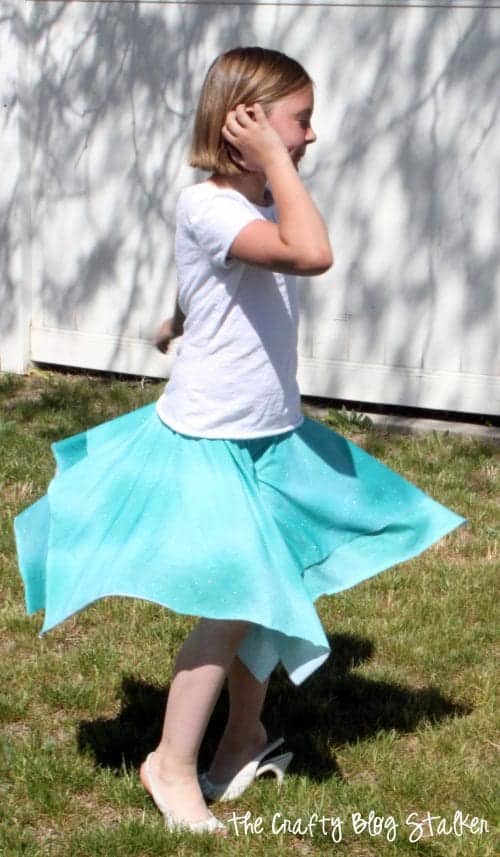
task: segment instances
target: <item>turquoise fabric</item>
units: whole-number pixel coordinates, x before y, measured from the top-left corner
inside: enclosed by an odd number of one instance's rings
[[[329,656],[328,642],[314,606],[316,597],[346,589],[394,564],[412,558],[465,520],[441,505],[355,445],[319,423],[306,419],[301,427],[282,436],[244,440],[216,440],[187,437],[174,432],[159,420],[152,404],[52,445],[58,468],[46,495],[14,520],[19,563],[25,586],[28,613],[45,609],[43,633],[96,600],[113,594],[150,600],[180,613],[222,619],[243,619],[252,623],[238,654],[261,681],[280,660],[295,683],[300,683]]]

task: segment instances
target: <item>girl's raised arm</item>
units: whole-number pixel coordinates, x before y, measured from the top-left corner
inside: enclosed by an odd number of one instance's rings
[[[270,124],[260,104],[254,104],[249,112],[243,104],[229,113],[222,131],[224,137],[240,153],[249,172],[263,172],[270,186],[278,214],[278,223],[261,220],[253,221],[243,228],[231,245],[230,256],[251,264],[278,272],[305,275],[321,274],[333,265],[333,256],[324,220],[300,178],[291,157],[279,135]]]

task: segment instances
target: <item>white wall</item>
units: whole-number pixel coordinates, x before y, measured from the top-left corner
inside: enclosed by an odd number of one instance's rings
[[[0,22],[0,131],[2,172],[0,183],[0,366],[3,371],[22,372],[26,367],[30,354],[29,329],[31,306],[31,297],[29,195],[29,136],[25,123],[28,112],[26,82],[28,54],[22,6],[15,0],[3,0]]]
[[[429,4],[336,5],[325,3],[180,3],[32,2],[4,2],[9,13],[0,24],[0,60],[7,71],[7,111],[2,138],[14,167],[0,193],[9,229],[2,241],[2,337],[0,355],[2,370],[22,371],[29,355],[32,360],[163,376],[170,365],[148,345],[148,336],[171,306],[175,289],[172,250],[174,204],[179,189],[193,179],[184,155],[196,96],[208,63],[218,53],[237,44],[259,44],[284,50],[303,62],[316,81],[315,127],[319,137],[302,168],[329,223],[337,258],[336,267],[321,278],[301,283],[300,383],[304,394],[486,413],[500,413],[499,339],[500,125],[500,8],[433,7]],[[29,46],[22,45],[22,16],[26,18]],[[27,338],[31,294],[32,330]]]

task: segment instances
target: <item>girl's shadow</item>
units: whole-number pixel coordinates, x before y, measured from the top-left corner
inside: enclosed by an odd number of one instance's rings
[[[469,714],[473,708],[444,697],[436,687],[415,690],[398,684],[370,680],[351,671],[374,656],[374,645],[370,640],[343,634],[329,636],[332,653],[326,664],[302,686],[294,687],[284,673],[278,670],[270,684],[264,717],[270,737],[286,734],[286,747],[295,753],[292,770],[318,780],[341,773],[328,750],[328,746],[347,744],[368,738],[381,731],[412,732],[421,722],[436,723],[447,718]],[[80,751],[91,752],[98,765],[118,771],[124,767],[135,768],[155,746],[160,737],[167,691],[147,684],[132,677],[124,677],[122,684],[122,698],[121,711],[116,718],[80,722],[78,730],[78,744]],[[201,767],[206,767],[214,751],[226,718],[227,696],[224,691],[216,707],[207,732],[200,757]]]

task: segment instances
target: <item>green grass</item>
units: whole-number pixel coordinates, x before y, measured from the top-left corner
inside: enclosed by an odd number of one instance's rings
[[[330,413],[329,422],[425,490],[469,519],[468,524],[416,559],[337,596],[319,600],[318,609],[332,645],[331,659],[310,679],[297,689],[279,671],[272,681],[264,718],[272,734],[284,731],[296,758],[280,793],[272,780],[256,783],[236,804],[217,807],[218,814],[230,821],[234,812],[254,825],[226,839],[166,834],[158,814],[139,783],[137,766],[158,737],[175,652],[194,621],[139,601],[112,599],[97,603],[40,640],[41,617],[26,617],[12,534],[12,517],[44,492],[53,472],[50,443],[157,398],[162,384],[38,371],[25,378],[0,376],[1,521],[0,534],[0,856],[5,857],[142,857],[201,854],[303,855],[329,853],[366,857],[393,855],[442,855],[448,857],[486,857],[499,852],[493,836],[499,810],[495,802],[500,740],[497,729],[495,642],[498,629],[499,449],[477,440],[438,434],[415,437],[381,433],[351,412]],[[455,811],[487,820],[489,833],[448,833],[425,824],[426,812],[452,822]],[[220,699],[203,750],[205,760],[214,746],[224,718],[225,700]],[[371,811],[381,819],[382,831],[353,829],[353,812],[367,820]],[[307,828],[315,813],[327,819],[312,831]],[[421,829],[404,823],[412,813],[421,820]],[[341,842],[331,840],[341,821]],[[423,834],[416,842],[409,841],[412,830]],[[279,833],[278,820],[289,828]]]

